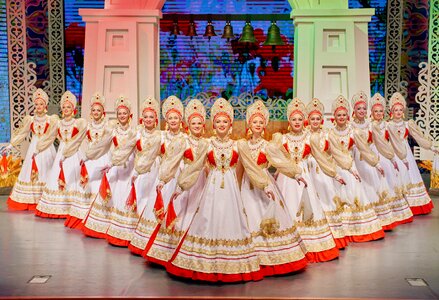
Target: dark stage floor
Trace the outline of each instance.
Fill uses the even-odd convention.
[[[2,196],[0,200],[0,297],[15,296],[39,296],[43,297],[86,296],[152,297],[199,297],[286,298],[381,298],[439,299],[439,198],[435,197],[436,210],[430,215],[416,218],[414,223],[403,225],[386,235],[385,240],[361,244],[352,244],[342,252],[340,259],[331,262],[310,265],[305,272],[289,276],[265,279],[255,283],[216,285],[190,282],[177,280],[168,276],[163,269],[149,267],[142,258],[131,255],[127,249],[112,247],[104,241],[84,237],[81,232],[65,228],[62,220],[46,220],[34,217],[30,212],[8,212],[6,205],[6,197]],[[51,275],[45,284],[27,283],[34,275]],[[428,286],[412,286],[407,282],[406,278],[423,278]]]

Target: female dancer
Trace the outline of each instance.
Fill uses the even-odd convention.
[[[184,163],[183,172],[179,175],[176,190],[169,203],[166,216],[161,223],[157,224],[151,237],[142,254],[147,260],[165,266],[171,257],[182,235],[187,228],[194,214],[198,204],[195,200],[202,191],[204,187],[206,179],[206,175],[204,171],[196,172],[189,172],[197,162],[200,156],[205,155],[207,148],[207,141],[202,138],[205,125],[206,112],[202,103],[196,99],[192,99],[187,105],[185,109],[185,121],[189,128],[189,134],[182,145],[175,139],[169,146],[175,149],[180,149],[173,151],[173,157],[165,156],[164,160],[160,168],[161,175],[167,170],[172,169],[171,165],[180,166],[179,159],[183,159]],[[188,190],[183,192],[179,184],[184,185],[184,180],[189,180],[191,176],[196,180],[195,184]]]
[[[354,144],[352,128],[348,125],[349,113],[349,102],[341,95],[334,100],[332,106],[332,110],[335,120],[335,127],[330,130],[328,136],[331,152],[333,157],[340,168],[338,171],[346,183],[346,186],[336,187],[338,194],[341,195],[339,206],[343,211],[344,216],[343,220],[346,225],[346,231],[345,232],[348,237],[350,242],[363,242],[380,239],[384,237],[384,233],[380,222],[360,183],[361,179],[357,172],[356,167],[351,155],[352,148]]]
[[[328,130],[322,128],[323,122],[324,106],[318,99],[314,98],[306,105],[306,112],[308,116],[309,131],[311,135],[310,141],[311,155],[308,160],[308,166],[310,174],[310,178],[314,185],[320,187],[317,192],[323,210],[337,246],[340,249],[345,248],[348,244],[343,223],[343,211],[339,208],[340,197],[337,192],[336,186],[345,183],[342,177],[337,174],[337,167],[331,155],[331,150],[329,146],[328,135]]]
[[[353,156],[355,164],[362,181],[362,185],[370,202],[371,202],[384,230],[391,230],[397,225],[396,220],[393,215],[388,196],[390,189],[384,177],[386,175],[380,163],[380,156],[371,150],[373,143],[371,123],[366,117],[368,107],[368,99],[366,94],[362,91],[353,95],[351,102],[353,110],[353,121],[352,123],[354,144],[353,149]]]
[[[6,146],[6,152],[13,147],[18,147],[31,132],[32,138],[21,169],[19,176],[7,201],[8,207],[13,210],[35,210],[37,204],[41,197],[48,173],[53,163],[56,153],[53,143],[56,136],[59,117],[55,115],[51,116],[47,116],[48,95],[41,89],[37,89],[33,94],[32,98],[35,109],[35,115],[25,117],[21,126],[13,135],[10,145]]]
[[[301,185],[299,181],[294,180],[281,174],[277,177],[277,183],[282,194],[290,211],[298,220],[298,230],[308,252],[306,257],[312,262],[321,262],[336,259],[339,255],[339,251],[336,245],[316,192],[314,184],[311,180],[307,165],[311,149],[309,143],[309,135],[303,128],[305,117],[305,106],[298,98],[294,98],[288,105],[287,110],[287,114],[291,131],[283,136],[278,133],[273,136],[273,140],[278,140],[290,154],[292,158],[302,169],[302,175],[306,183]]]
[[[86,141],[85,158],[80,161],[80,184],[83,189],[84,198],[76,198],[72,204],[67,218],[65,222],[66,227],[81,229],[83,225],[82,221],[90,208],[91,203],[97,194],[102,177],[102,170],[108,162],[108,152],[111,145],[112,132],[112,128],[109,123],[105,119],[104,104],[105,98],[97,93],[91,98],[91,119],[87,127],[86,136]]]
[[[85,137],[87,125],[85,120],[81,118],[75,119],[77,101],[75,96],[70,91],[66,91],[61,98],[61,104],[63,119],[59,122],[58,131],[58,138],[60,142],[56,156],[52,167],[49,173],[47,182],[40,201],[37,206],[35,214],[40,217],[47,218],[67,218],[72,204],[79,199],[86,197],[81,188],[79,175],[80,171],[80,162],[82,155],[79,149],[82,142]]]
[[[181,131],[183,115],[184,111],[183,105],[178,97],[174,96],[170,96],[163,102],[162,109],[162,114],[166,122],[167,131],[161,131],[161,154],[169,163],[165,168],[161,168],[155,186],[157,186],[157,193],[152,190],[150,196],[155,198],[150,198],[152,201],[147,202],[138,222],[132,237],[129,247],[132,253],[140,255],[145,248],[155,228],[163,219],[165,210],[173,192],[176,186],[176,176],[178,176],[178,171],[180,167],[180,158],[178,157],[179,149],[185,142],[184,134]],[[174,140],[176,144],[170,146]]]
[[[403,178],[408,178],[408,171],[401,161],[399,166],[398,161],[389,139],[389,134],[387,130],[387,124],[383,120],[386,103],[385,99],[377,92],[370,100],[371,114],[373,121],[372,131],[373,143],[371,149],[380,156],[380,162],[385,174],[386,174],[385,178],[389,186],[389,196],[392,212],[396,222],[400,224],[412,222],[413,216],[407,201],[404,195],[404,183]]]
[[[254,248],[260,260],[260,263],[264,276],[290,273],[304,268],[307,263],[305,247],[297,231],[295,221],[288,211],[284,199],[268,169],[270,164],[276,167],[278,171],[287,176],[300,178],[301,171],[297,164],[291,160],[285,150],[267,142],[262,136],[269,121],[269,111],[260,99],[248,107],[246,114],[246,121],[250,136],[250,140],[241,140],[237,143],[240,160],[244,167],[244,173],[242,178],[241,193],[250,231],[253,237]]]
[[[99,188],[99,192],[91,206],[87,216],[84,221],[83,231],[85,235],[97,238],[106,238],[109,243],[118,246],[127,246],[138,219],[137,212],[130,207],[126,207],[126,201],[131,188],[131,180],[134,164],[134,156],[133,152],[136,141],[136,131],[130,126],[131,118],[131,105],[127,98],[120,96],[116,101],[116,113],[118,122],[113,131],[112,138],[112,146],[109,153],[110,161],[103,169],[104,174]]]
[[[414,157],[407,139],[409,133],[416,141],[421,148],[433,150],[436,154],[439,153],[437,149],[433,147],[433,144],[429,138],[425,137],[420,129],[413,120],[404,121],[404,111],[406,108],[406,102],[403,96],[399,93],[394,93],[391,98],[389,104],[391,112],[391,119],[388,124],[388,128],[391,140],[397,153],[401,152],[405,152],[406,156],[400,158],[408,168],[409,180],[407,187],[407,200],[414,215],[427,214],[431,212],[433,207],[433,203],[430,198],[425,187]]]

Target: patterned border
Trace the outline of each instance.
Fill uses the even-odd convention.
[[[65,67],[64,32],[64,0],[49,0],[48,4],[49,38],[49,55],[50,77],[50,90],[49,111],[53,113],[58,112],[60,99],[65,90]]]
[[[395,92],[399,91],[401,78],[400,74],[401,68],[401,51],[402,31],[403,5],[404,1],[400,0],[388,0],[387,7],[387,25],[386,48],[386,59],[385,82],[385,98],[387,99]]]

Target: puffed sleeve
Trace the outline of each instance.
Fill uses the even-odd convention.
[[[282,144],[281,135],[274,137],[271,142],[266,145],[265,149],[265,153],[270,164],[274,167],[281,173],[288,177],[292,178],[296,178],[302,173],[302,169],[298,165],[291,157]]]
[[[328,176],[334,178],[337,174],[335,161],[330,157],[328,153],[322,150],[320,146],[320,135],[317,133],[313,133],[310,138],[310,142],[311,152],[313,156],[317,162],[321,170]]]
[[[80,146],[86,135],[87,127],[87,123],[85,119],[81,118],[76,120],[75,121],[75,127],[78,131],[66,144],[63,150],[63,155],[66,159],[67,158],[71,156],[77,152]]]
[[[237,142],[238,151],[240,156],[240,160],[243,166],[245,171],[254,187],[263,190],[269,185],[269,179],[268,175],[264,172],[262,168],[258,166],[256,161],[252,158],[250,149],[246,140],[242,139]]]
[[[371,150],[366,138],[359,129],[355,129],[353,135],[355,142],[355,144],[360,153],[360,159],[364,159],[368,164],[374,167],[379,163],[379,156]]]
[[[409,134],[415,139],[419,146],[425,149],[432,149],[433,144],[430,138],[429,138],[422,133],[422,131],[413,120],[409,120],[408,122]]]
[[[172,141],[166,149],[164,157],[160,166],[159,173],[159,180],[165,183],[169,182],[173,178],[175,177],[181,161],[183,157],[186,146],[186,141],[184,137],[177,137]]]
[[[13,147],[16,147],[20,145],[28,135],[31,129],[30,127],[32,122],[32,117],[30,116],[25,116],[19,128],[15,130],[13,134],[10,142]]]
[[[124,164],[128,159],[133,151],[136,143],[136,134],[134,130],[130,130],[129,132],[125,143],[121,144],[114,148],[111,154],[111,162],[113,166],[120,166]]]
[[[340,147],[341,147],[337,138],[331,130],[328,135],[328,140],[330,145],[329,150],[330,148],[331,155],[334,159],[337,165],[341,168],[346,170],[350,170],[351,169],[353,164],[353,160],[351,156],[348,152],[344,152]]]
[[[37,143],[36,148],[38,152],[41,152],[45,150],[50,146],[53,145],[58,133],[59,122],[59,118],[58,115],[53,115],[49,117],[49,126],[46,133],[45,134],[41,136]]]
[[[161,140],[161,134],[159,130],[156,130],[151,136],[148,141],[149,147],[138,152],[136,154],[134,166],[135,170],[138,174],[143,174],[149,172],[153,164],[156,159],[160,154]]]
[[[399,159],[404,160],[406,159],[407,153],[407,148],[406,148],[404,139],[401,137],[394,126],[390,124],[388,124],[388,129],[390,141],[395,153],[398,157]]]
[[[395,157],[395,153],[389,141],[386,140],[382,133],[380,128],[378,124],[373,124],[372,127],[372,135],[373,141],[379,153],[385,157],[387,159],[391,160]]]
[[[180,174],[177,181],[178,186],[183,190],[189,190],[196,182],[199,176],[200,172],[202,172],[205,166],[206,161],[207,157],[208,147],[208,142],[203,139],[199,141],[197,149],[197,153],[195,157],[195,160],[191,163],[186,164],[185,167]]]

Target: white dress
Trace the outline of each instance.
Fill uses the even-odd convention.
[[[208,153],[208,161],[210,168],[210,172],[207,178],[205,188],[195,201],[200,203],[187,231],[182,238],[166,268],[168,272],[176,276],[198,280],[215,282],[219,281],[228,282],[259,280],[264,277],[260,267],[258,255],[255,251],[238,184],[235,168],[238,161],[238,155],[235,140],[221,141],[214,137],[210,142]]]
[[[373,204],[374,209],[379,219],[384,230],[392,230],[397,224],[390,205],[389,193],[390,189],[384,176],[381,175],[376,168],[368,163],[364,158],[357,144],[357,138],[361,138],[360,136],[354,134],[353,156],[357,170],[362,180],[362,185],[368,197],[369,202]],[[364,123],[351,122],[352,128],[363,135],[367,140],[369,152],[373,143],[371,125],[370,121],[365,119]],[[381,163],[380,157],[373,152],[378,159],[378,163]]]
[[[159,182],[159,174],[155,178],[151,177],[152,190],[150,192],[149,199],[141,213],[138,223],[133,233],[129,247],[130,251],[135,254],[141,255],[155,229],[158,224],[155,209],[157,197],[156,187]],[[167,131],[161,131],[161,152],[162,156],[169,154],[171,149],[168,149],[174,139],[183,138],[183,133],[173,134]],[[163,202],[163,210],[167,208],[169,201],[176,187],[176,178],[172,178],[169,182],[166,183],[162,189],[161,194]],[[158,167],[155,172],[159,173]]]
[[[365,242],[380,239],[385,236],[381,223],[376,214],[372,204],[369,201],[361,182],[357,181],[353,175],[347,169],[338,168],[337,172],[345,181],[347,185],[342,185],[336,186],[337,193],[340,197],[337,205],[343,212],[343,225],[345,229],[345,233],[350,242]],[[346,155],[346,159],[352,160],[351,153],[354,142],[352,138],[352,128],[348,125],[343,131],[336,128],[330,129],[329,134],[335,138],[337,145],[330,143],[331,149],[337,147]],[[352,170],[356,170],[355,161],[352,161]]]
[[[58,132],[58,138],[60,142],[56,156],[49,174],[43,194],[40,201],[37,206],[35,214],[40,217],[47,218],[66,218],[69,214],[72,204],[78,201],[82,198],[86,196],[80,184],[80,162],[83,157],[83,153],[78,149],[85,135],[86,123],[85,119],[73,119],[67,122],[63,119],[59,121]],[[71,151],[72,148],[73,155],[65,156],[67,150]],[[64,158],[62,169],[60,166],[60,160]]]
[[[58,126],[57,121],[50,119],[54,117],[45,116],[41,117],[35,116],[26,116],[20,129],[15,133],[11,141],[11,145],[18,146],[31,132],[32,138],[17,180],[8,199],[8,208],[15,210],[34,210],[42,195],[46,180],[53,163],[56,153],[53,143],[50,143],[44,150],[39,152],[33,161],[33,155],[37,149],[37,145],[43,137],[54,140],[56,134],[56,130],[49,130],[50,123],[54,127]],[[32,164],[35,164],[38,172],[37,176],[32,177]],[[49,137],[50,133],[54,137]]]
[[[339,255],[339,251],[336,245],[321,204],[317,194],[315,185],[311,178],[308,168],[308,161],[311,150],[309,143],[309,134],[304,131],[300,134],[287,133],[282,136],[282,144],[296,162],[302,169],[302,176],[309,186],[306,189],[303,183],[299,184],[296,180],[279,173],[277,183],[291,215],[295,216],[298,224],[298,230],[308,252],[306,257],[312,262],[321,262],[336,259]]]
[[[400,160],[399,164],[402,165],[398,168],[403,172],[406,172],[406,176],[402,176],[404,181],[405,179],[406,197],[410,207],[414,215],[427,214],[431,212],[433,207],[433,203],[427,191],[421,176],[415,159],[407,139],[409,134],[414,135],[410,131],[409,125],[407,121],[401,121],[397,123],[392,119],[388,124],[388,128],[397,134],[403,141],[402,147],[406,147],[406,159],[409,165],[409,171]]]
[[[374,143],[371,148],[376,154],[380,156],[380,163],[384,171],[386,180],[389,186],[389,200],[393,215],[397,224],[400,224],[412,222],[413,216],[404,192],[405,187],[404,182],[404,176],[408,177],[408,173],[406,168],[402,161],[398,159],[396,155],[394,155],[393,159],[398,165],[399,172],[396,170],[391,160],[386,158],[383,154],[380,153]],[[379,133],[382,137],[387,142],[386,146],[393,150],[392,145],[388,142],[389,138],[386,126],[386,122],[381,121],[378,125],[380,130]]]

